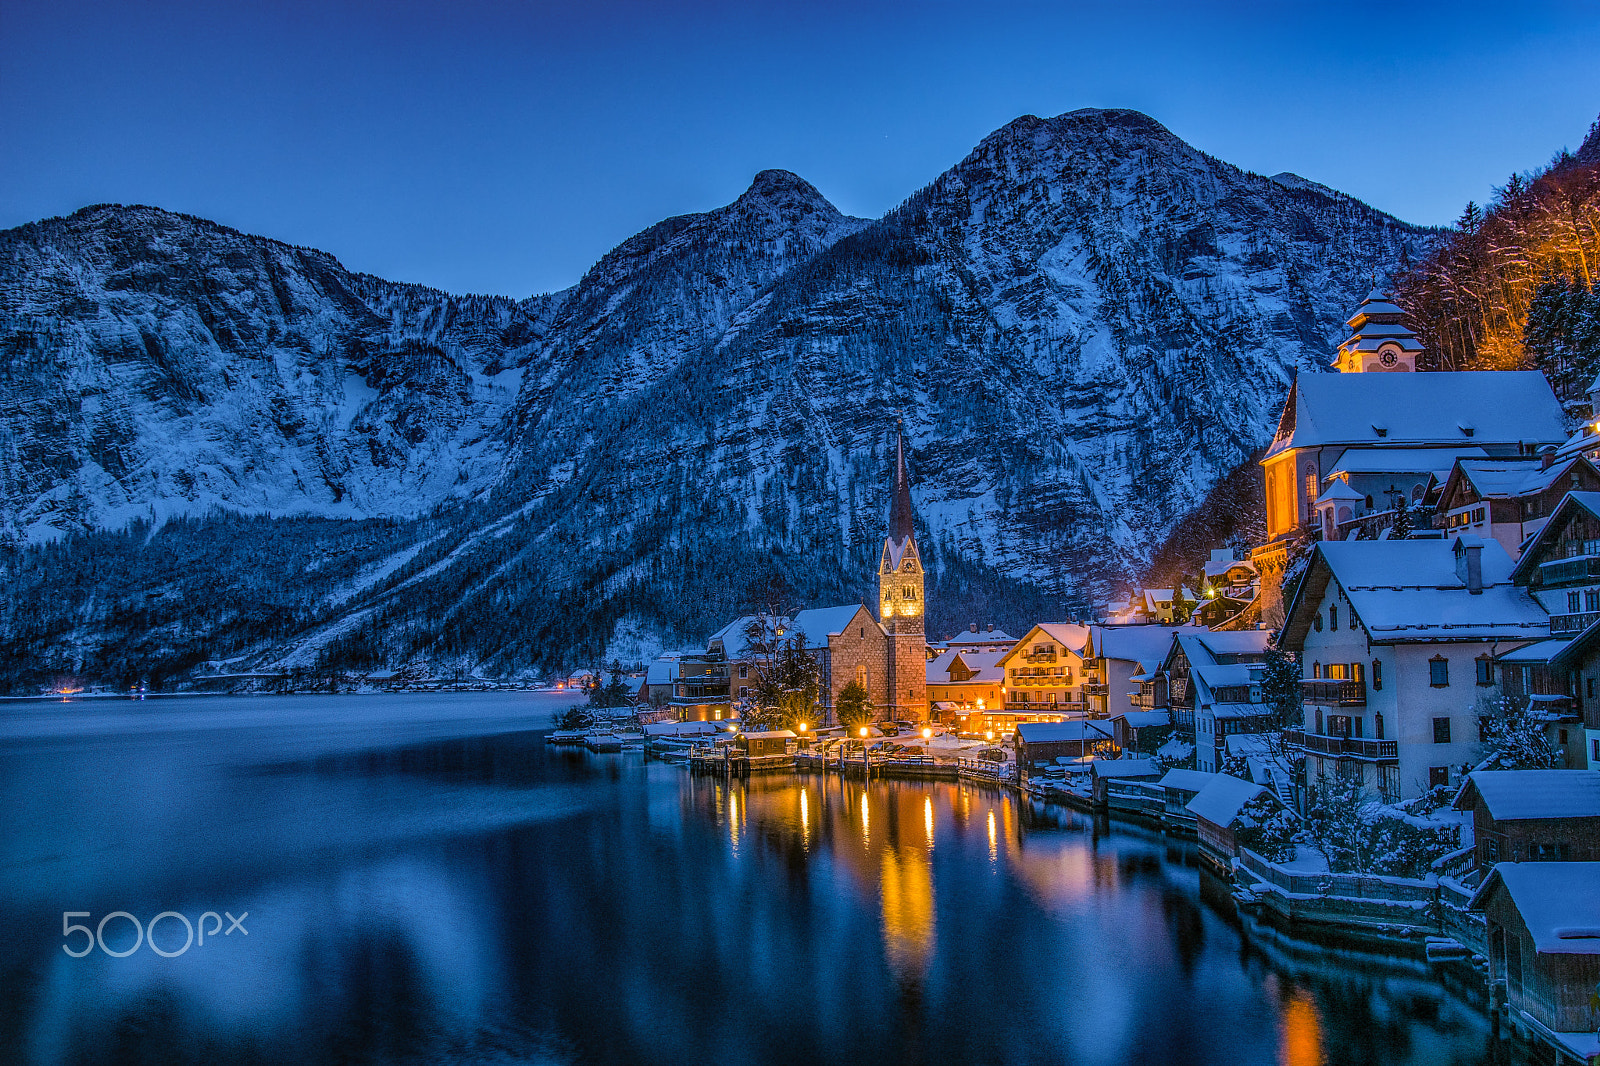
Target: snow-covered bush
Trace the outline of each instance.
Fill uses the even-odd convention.
[[[1480,702],[1479,711],[1482,724],[1483,751],[1476,769],[1493,770],[1558,769],[1564,766],[1562,755],[1551,745],[1544,723],[1534,717],[1513,698],[1503,696]]]
[[[1263,792],[1247,802],[1241,809],[1237,819],[1235,835],[1239,844],[1273,862],[1287,862],[1295,857],[1295,838],[1302,828],[1297,818],[1269,793]]]
[[[1312,843],[1327,859],[1332,871],[1418,878],[1425,875],[1430,863],[1460,847],[1459,826],[1435,823],[1394,808],[1381,806],[1358,782],[1323,776],[1310,789],[1305,824]]]

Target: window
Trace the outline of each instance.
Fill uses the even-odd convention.
[[[1441,656],[1436,656],[1429,661],[1430,673],[1430,686],[1435,687],[1443,687],[1448,686],[1448,660]]]
[[[1338,620],[1337,615],[1338,607],[1336,603],[1329,606],[1329,627],[1331,631],[1338,628]]]
[[[1353,605],[1348,615],[1348,628],[1354,631],[1357,627],[1357,620]]]
[[[1484,849],[1486,862],[1491,865],[1499,861],[1499,843],[1497,838],[1486,835],[1484,842],[1485,847]]]
[[[1476,675],[1476,683],[1480,686],[1488,686],[1493,684],[1493,666],[1492,661],[1486,654],[1475,659]]]
[[[748,676],[748,664],[741,664],[739,667],[739,677],[745,680]]]
[[[1313,679],[1322,679],[1322,670],[1320,661],[1313,661],[1312,674]]]
[[[740,686],[739,691],[739,696],[741,699],[749,696],[749,690],[748,686]]]
[[[1600,611],[1600,590],[1586,590],[1584,593],[1584,611]]]
[[[1313,626],[1316,631],[1321,632],[1323,627],[1322,619],[1320,613],[1313,616]]]
[[[1562,745],[1566,745],[1568,742],[1568,731],[1564,728],[1558,730],[1558,742]]]
[[[1374,659],[1372,662],[1372,686],[1374,690],[1381,690],[1383,686],[1381,664],[1380,660]]]
[[[1305,493],[1308,501],[1315,501],[1317,494],[1317,475],[1313,472],[1308,472],[1305,476]]]
[[[1576,591],[1572,591],[1567,594],[1567,605],[1568,613],[1578,613],[1580,610],[1580,593]]]
[[[1380,740],[1385,739],[1385,726],[1383,714],[1377,711],[1374,716],[1375,738]]]
[[[1449,770],[1448,766],[1435,766],[1429,768],[1429,785],[1430,789],[1436,787],[1449,785]]]
[[[1451,742],[1451,721],[1449,717],[1437,717],[1432,719],[1433,725],[1433,742],[1437,744],[1447,744]]]

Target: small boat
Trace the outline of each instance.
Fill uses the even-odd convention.
[[[560,745],[580,745],[584,743],[586,734],[584,730],[578,729],[565,729],[554,731],[546,735],[545,742],[549,744]]]
[[[612,731],[593,730],[583,735],[583,745],[592,752],[621,752],[623,745],[622,738]]]

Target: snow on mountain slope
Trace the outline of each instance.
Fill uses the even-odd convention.
[[[152,208],[103,206],[0,233],[0,337],[6,398],[0,414],[0,444],[8,459],[0,489],[0,526],[35,540],[78,529],[117,526],[134,517],[200,512],[214,506],[254,512],[412,515],[446,499],[479,492],[501,474],[503,419],[518,389],[523,364],[559,300],[461,297],[348,273],[331,257]]]

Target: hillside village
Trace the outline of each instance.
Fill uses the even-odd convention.
[[[924,584],[904,448],[898,448],[888,530],[878,561],[878,603],[766,610],[730,620],[697,651],[657,659],[632,693],[652,742],[700,746],[700,762],[748,772],[776,764],[882,774],[960,772],[1080,806],[1149,819],[1198,834],[1204,857],[1233,880],[1241,901],[1269,906],[1288,918],[1388,934],[1432,935],[1429,948],[1486,958],[1491,983],[1528,1029],[1573,1054],[1595,1052],[1593,1008],[1583,998],[1600,977],[1600,939],[1551,930],[1600,927],[1600,421],[1568,431],[1558,400],[1539,371],[1418,372],[1422,346],[1387,293],[1374,290],[1352,314],[1333,374],[1301,376],[1290,391],[1262,463],[1267,539],[1246,551],[1217,547],[1175,588],[1134,588],[1090,619],[1041,621],[1015,636],[981,623],[939,640],[924,633]],[[1424,897],[1442,919],[1418,915]]]

